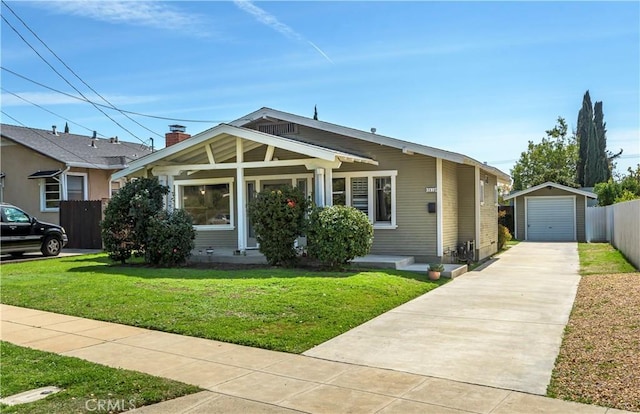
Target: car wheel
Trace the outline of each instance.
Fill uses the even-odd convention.
[[[45,239],[42,245],[41,251],[44,256],[56,256],[60,253],[62,246],[61,240],[54,236],[49,236],[45,238]]]

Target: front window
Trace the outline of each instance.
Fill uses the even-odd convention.
[[[218,184],[186,185],[182,187],[182,193],[183,207],[192,217],[194,225],[203,226],[229,226],[232,224],[230,183],[221,183]]]
[[[364,172],[352,173],[335,173],[333,180],[333,196],[334,205],[342,204],[352,206],[367,215],[376,228],[396,228],[396,179],[397,171],[380,171],[368,173]]]
[[[30,222],[29,216],[21,210],[11,207],[6,207],[2,210],[3,214],[2,221],[10,223],[26,223]]]
[[[391,199],[391,177],[374,177],[375,185],[375,222],[386,222],[391,223],[392,204]]]

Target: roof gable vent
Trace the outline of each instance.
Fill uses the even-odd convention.
[[[257,130],[261,132],[279,136],[287,134],[297,134],[298,132],[297,124],[293,123],[270,123],[268,124],[262,124],[257,126]]]

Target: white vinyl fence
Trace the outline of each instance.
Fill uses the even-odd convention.
[[[586,236],[587,242],[609,242],[626,256],[625,257],[637,268],[640,269],[640,199],[619,203],[604,207],[589,207],[586,211]]]

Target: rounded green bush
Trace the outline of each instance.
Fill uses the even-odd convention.
[[[365,214],[353,207],[336,205],[329,207],[317,209],[311,214],[309,228],[307,233],[308,239],[308,252],[310,256],[317,259],[327,266],[336,267],[347,263],[356,257],[365,255],[369,253],[373,242],[373,228],[368,218]]]
[[[164,211],[152,217],[149,222],[149,226],[147,230],[149,238],[145,255],[145,261],[151,264],[169,267],[184,264],[191,255],[191,252],[194,247],[195,231],[192,224],[192,218],[187,212],[181,209],[178,209],[171,212]]]

